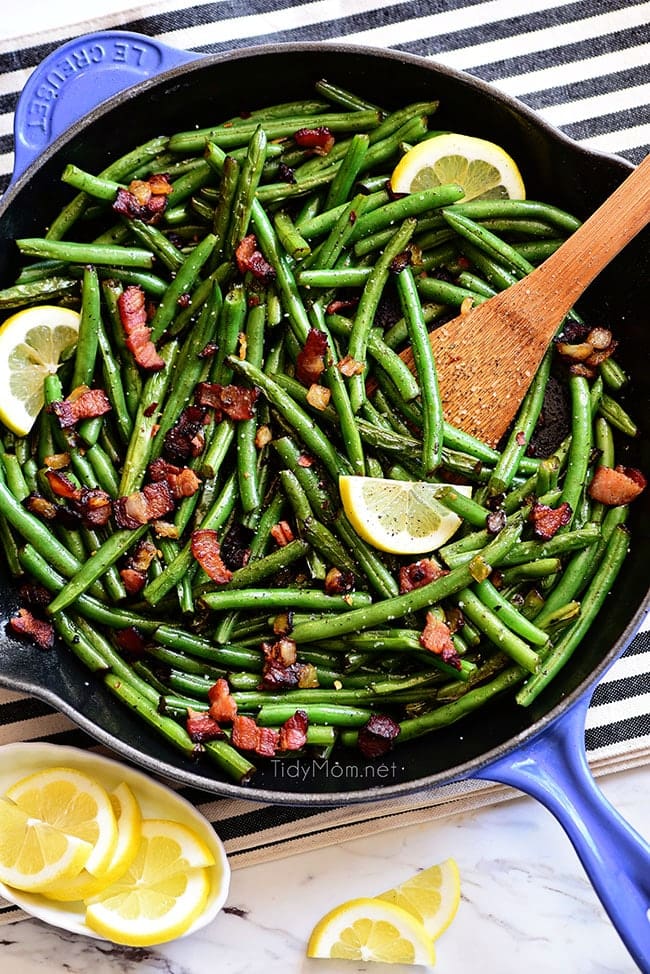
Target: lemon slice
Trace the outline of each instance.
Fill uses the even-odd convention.
[[[355,531],[361,538],[380,550],[400,554],[417,554],[432,551],[444,544],[460,526],[461,519],[437,501],[437,494],[447,485],[424,482],[415,482],[345,475],[339,478],[339,489],[344,510]],[[454,489],[467,496],[471,496],[471,486],[454,485]]]
[[[415,145],[401,158],[390,179],[391,189],[396,193],[413,193],[450,183],[459,184],[464,190],[463,202],[473,199],[525,199],[525,187],[516,163],[500,146],[487,140],[456,133],[441,133]]]
[[[122,782],[109,796],[117,822],[117,841],[112,858],[105,871],[99,876],[94,876],[85,869],[73,878],[49,885],[41,891],[50,899],[62,902],[69,902],[83,900],[95,895],[122,876],[134,859],[140,846],[142,816],[138,802],[128,785]]]
[[[6,795],[27,814],[46,823],[63,832],[84,840],[93,846],[92,851],[85,864],[86,871],[99,877],[107,869],[115,851],[118,835],[116,820],[109,796],[102,786],[91,777],[76,769],[55,767],[28,775],[7,789]]]
[[[204,910],[210,891],[210,878],[206,867],[214,865],[214,857],[201,838],[186,826],[172,821],[144,819],[141,828],[141,840],[136,857],[121,878],[87,901],[86,923],[91,929],[114,942],[131,946],[148,946],[168,941],[185,933]]]
[[[8,318],[0,327],[0,388],[4,389],[0,403],[0,420],[19,437],[28,434],[43,405],[43,381],[46,376],[57,371],[62,352],[77,341],[80,315],[74,310],[51,305],[31,307],[20,311]]]
[[[0,797],[0,881],[20,890],[37,891],[47,883],[72,877],[78,874],[93,851],[90,844],[74,836],[68,835],[46,823],[34,818],[11,802]]]
[[[379,899],[392,903],[406,910],[422,923],[429,936],[435,940],[446,930],[456,914],[460,901],[460,876],[456,861],[450,858],[441,863],[430,867],[416,874],[400,885],[379,895]]]
[[[431,965],[435,962],[435,953],[432,941],[421,923],[415,919],[411,913],[391,903],[375,898],[360,898],[345,902],[326,914],[315,926],[307,945],[307,956],[312,957],[408,964]]]

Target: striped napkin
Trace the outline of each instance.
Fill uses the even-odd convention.
[[[428,57],[478,76],[523,101],[579,142],[639,162],[650,149],[650,3],[630,0],[313,0],[220,0],[216,2],[163,1],[9,41],[0,41],[0,192],[8,184],[13,165],[12,117],[19,93],[34,66],[63,42],[92,30],[118,28],[137,31],[176,46],[207,54],[263,43],[329,40],[394,48]],[[384,802],[330,809],[283,807],[208,796],[185,789],[181,792],[200,808],[224,840],[234,867],[286,856],[360,835],[457,813],[515,796],[514,790],[483,782],[466,781]],[[637,766],[650,760],[650,626],[646,626],[596,688],[587,716],[586,745],[595,774]],[[0,689],[0,743],[41,739],[102,750],[70,721],[40,701]],[[21,918],[21,912],[0,900],[0,923]]]

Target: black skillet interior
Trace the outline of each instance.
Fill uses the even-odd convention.
[[[263,49],[195,62],[115,98],[60,141],[8,191],[0,209],[0,281],[3,287],[12,282],[18,261],[13,238],[41,235],[49,220],[72,195],[58,179],[67,161],[98,172],[112,159],[154,135],[209,125],[248,108],[308,96],[315,81],[323,76],[389,108],[423,99],[440,98],[440,107],[431,127],[462,131],[499,142],[519,162],[530,197],[552,202],[584,218],[622,181],[629,167],[621,160],[585,152],[539,121],[532,113],[470,78],[414,58],[363,49],[308,46]],[[635,504],[630,523],[633,540],[632,552],[598,622],[560,678],[526,711],[506,698],[450,728],[395,750],[382,773],[344,752],[323,771],[305,759],[303,772],[282,773],[278,762],[271,762],[243,789],[222,780],[211,764],[184,760],[120,705],[66,651],[45,653],[11,639],[4,623],[17,604],[14,585],[5,575],[0,578],[3,623],[0,638],[0,683],[29,691],[53,703],[103,743],[141,766],[205,790],[276,802],[327,803],[378,798],[466,776],[541,729],[596,678],[623,647],[640,620],[648,589],[649,491]],[[614,326],[621,343],[619,359],[633,377],[623,401],[643,428],[638,441],[620,448],[618,462],[632,462],[650,471],[647,440],[649,387],[647,325],[650,272],[650,239],[647,231],[626,249],[590,289],[580,306],[587,320]]]

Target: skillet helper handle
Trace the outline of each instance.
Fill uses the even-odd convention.
[[[21,93],[14,118],[15,161],[12,181],[16,180],[55,138],[109,98],[135,84],[201,56],[177,49],[146,36],[134,32],[111,30],[91,33],[72,39],[55,50],[34,69]]]
[[[569,837],[598,896],[632,957],[643,972],[650,972],[650,846],[613,808],[596,785],[588,765],[584,745],[584,726],[590,695],[587,694],[522,750],[500,759],[481,771],[478,777],[514,786],[540,801],[554,815]]]

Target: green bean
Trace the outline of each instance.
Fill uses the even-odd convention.
[[[153,264],[153,255],[150,251],[133,247],[126,247],[68,242],[45,238],[22,238],[15,241],[19,249],[24,255],[58,259],[83,264],[116,265],[120,267],[130,267],[150,269]]]
[[[227,257],[233,254],[239,242],[247,233],[252,207],[258,188],[266,155],[267,143],[266,133],[262,127],[258,126],[253,133],[249,142],[246,158],[242,167],[236,192],[232,204],[232,212],[224,252]]]
[[[100,315],[100,297],[99,282],[96,271],[91,266],[84,269],[82,292],[82,303],[73,373],[70,386],[74,389],[80,386],[90,386],[92,382],[98,345],[98,326],[101,320]]]
[[[212,234],[208,234],[191,252],[185,259],[168,288],[151,322],[151,338],[155,343],[168,328],[171,334],[178,334],[178,329],[174,327],[174,320],[179,301],[183,294],[190,293],[201,269],[210,256],[216,242],[216,237]]]
[[[493,218],[516,219],[536,219],[562,230],[567,235],[574,232],[580,225],[580,221],[570,214],[556,207],[533,200],[472,200],[455,205],[454,211],[473,220],[481,220]]]
[[[1,458],[4,468],[6,483],[13,496],[20,502],[29,496],[30,491],[25,479],[22,468],[17,458],[14,454],[3,453]]]
[[[587,381],[581,376],[570,376],[569,383],[572,406],[572,432],[566,471],[562,492],[562,501],[570,506],[572,519],[576,511],[581,493],[585,484],[592,442],[591,410],[589,388]]]
[[[127,224],[131,232],[154,253],[159,260],[173,273],[177,272],[183,263],[184,259],[183,253],[155,226],[138,219],[130,219]]]
[[[351,237],[353,243],[371,233],[433,209],[441,208],[462,198],[463,190],[457,184],[449,184],[412,194],[393,201],[362,215],[356,222]]]
[[[218,589],[224,592],[236,589],[241,589],[251,586],[255,586],[264,579],[274,575],[281,569],[287,567],[306,555],[308,548],[307,542],[297,539],[267,555],[248,562],[245,566],[234,571],[231,578],[224,587]],[[203,586],[198,594],[202,597],[210,590]]]
[[[539,558],[530,562],[504,569],[499,572],[504,586],[508,586],[513,585],[520,581],[525,581],[538,578],[541,578],[558,573],[562,568],[562,562],[560,558]]]
[[[324,79],[315,82],[314,86],[317,91],[325,96],[329,101],[333,101],[351,110],[373,110],[381,113],[382,110],[376,105],[371,103],[355,94]]]
[[[117,361],[101,318],[96,318],[96,335],[102,361],[102,374],[105,388],[112,406],[112,415],[121,438],[124,443],[128,442],[132,434],[133,422],[129,410],[119,362]]]
[[[313,510],[318,511],[321,519],[328,522],[332,520],[334,513],[333,497],[321,480],[318,469],[313,467],[310,463],[306,465],[301,462],[303,455],[295,442],[289,435],[275,439],[272,444],[283,462],[296,477],[301,487],[305,493]]]
[[[451,227],[462,237],[466,239],[485,252],[489,256],[504,264],[512,272],[524,276],[531,272],[533,266],[520,255],[518,251],[482,225],[475,222],[468,217],[451,210],[443,209],[442,214]]]
[[[0,309],[7,310],[33,304],[37,304],[49,300],[61,299],[78,290],[78,281],[71,277],[66,277],[61,275],[14,285],[10,287],[0,290]]]
[[[606,393],[603,393],[600,400],[599,407],[600,414],[615,428],[626,435],[634,438],[638,432],[638,427],[628,414],[619,403]]]
[[[600,373],[607,386],[614,391],[619,391],[629,380],[627,375],[623,368],[611,357],[600,363]]]
[[[328,191],[324,206],[326,210],[346,201],[361,170],[369,147],[369,136],[363,133],[359,133],[353,136]]]
[[[261,502],[260,483],[257,466],[257,449],[255,441],[257,433],[257,418],[252,418],[238,423],[237,440],[238,481],[241,503],[244,511],[249,512],[258,508]],[[260,305],[249,310],[246,327],[246,356],[248,361],[259,370],[263,364],[264,347],[265,305]]]
[[[418,292],[426,299],[459,307],[469,298],[475,306],[488,299],[468,289],[434,278],[423,277],[418,279],[417,284]]]
[[[502,610],[498,614],[487,606],[484,601],[469,588],[465,588],[458,593],[458,603],[464,615],[500,650],[504,652],[517,663],[529,672],[534,673],[539,669],[540,656],[522,639],[511,630],[503,621]],[[546,634],[542,634],[545,644],[547,640]]]
[[[260,604],[267,609],[289,609],[300,608],[317,611],[345,613],[352,607],[366,606],[371,599],[364,593],[358,592],[343,596],[329,596],[318,590],[286,588],[233,590],[222,588],[217,591],[204,593],[201,598],[206,605],[216,611],[244,608],[254,608]]]
[[[309,240],[330,233],[349,204],[341,204],[326,211],[295,222],[302,235]],[[364,211],[369,212],[389,201],[388,193],[383,189],[364,197],[365,204]]]
[[[612,587],[629,549],[629,533],[623,525],[618,525],[612,533],[602,562],[583,598],[579,617],[554,646],[551,651],[544,659],[543,668],[527,681],[517,695],[517,702],[523,706],[529,706],[568,661],[587,631],[604,602]]]
[[[462,492],[450,486],[446,486],[436,495],[441,504],[448,508],[471,525],[480,528],[484,526],[490,511]]]
[[[289,213],[285,210],[278,210],[274,215],[273,221],[276,234],[284,249],[291,258],[295,260],[302,260],[311,253],[311,246],[299,233]]]
[[[497,590],[489,579],[475,583],[474,590],[475,595],[510,629],[525,640],[536,646],[545,647],[549,639],[546,634],[517,610],[515,606],[504,597],[502,593]],[[477,623],[470,614],[470,621]]]
[[[443,429],[443,412],[435,362],[413,276],[410,268],[407,267],[396,276],[397,288],[403,314],[407,323],[420,389],[423,415],[422,469],[425,477],[437,469],[440,464],[442,456]]]
[[[261,726],[278,726],[293,716],[298,708],[306,713],[310,723],[313,721],[320,724],[347,727],[360,727],[367,723],[372,715],[371,710],[333,704],[318,704],[302,703],[299,708],[294,705],[270,704],[263,706],[257,714],[257,723]]]

